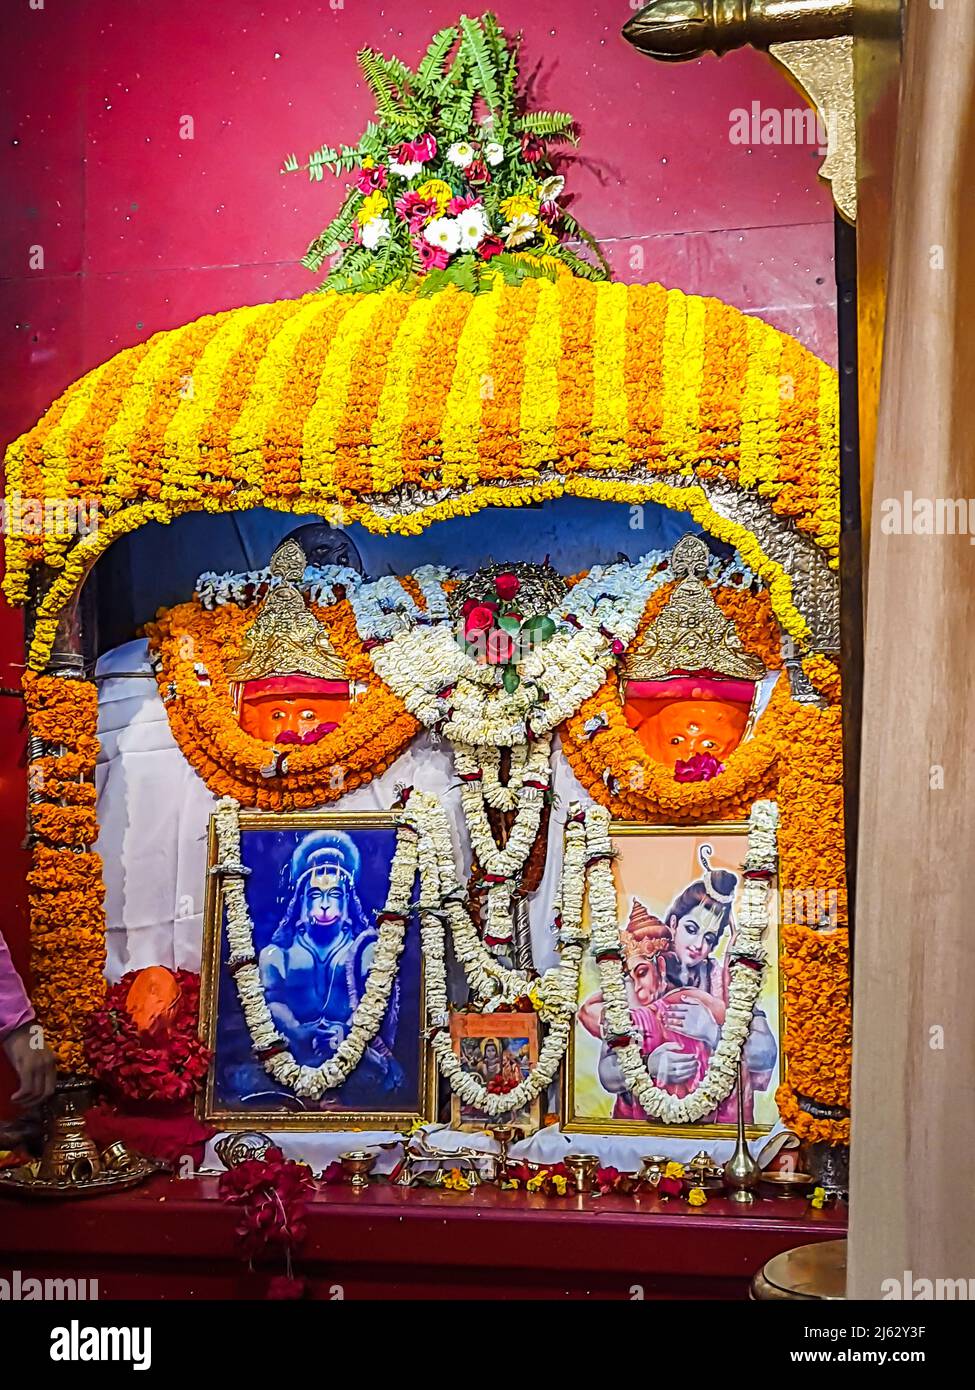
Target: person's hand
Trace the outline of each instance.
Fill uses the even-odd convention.
[[[4,1039],[2,1046],[17,1075],[19,1086],[11,1100],[28,1109],[47,1099],[53,1092],[56,1080],[57,1067],[53,1055],[45,1044],[41,1027],[35,1022],[28,1022],[16,1029]]]
[[[682,993],[675,1002],[662,1004],[663,1022],[668,1029],[705,1042],[713,1049],[716,1045],[720,1032],[710,1011],[702,1003],[689,1000]]]
[[[659,1086],[678,1084],[688,1081],[693,1077],[697,1069],[698,1061],[694,1056],[683,1052],[679,1043],[669,1042],[661,1045],[652,1052],[647,1060],[648,1070]]]
[[[316,1023],[311,1029],[311,1037],[313,1050],[327,1059],[332,1057],[345,1036],[345,1031],[341,1024],[329,1021]]]

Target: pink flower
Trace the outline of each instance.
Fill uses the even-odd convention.
[[[431,133],[427,133],[412,143],[413,158],[422,163],[427,163],[435,157],[438,148],[436,139]]]
[[[446,211],[449,216],[456,216],[471,208],[482,206],[482,200],[474,195],[454,196],[448,204]]]
[[[362,194],[368,194],[374,191],[385,188],[387,183],[387,176],[386,169],[382,166],[378,166],[368,169],[361,169],[355,174],[354,185]]]
[[[396,210],[407,223],[411,234],[420,232],[425,222],[435,215],[437,210],[437,203],[432,199],[423,198],[415,192],[411,191],[405,194],[396,201],[395,206]]]
[[[541,203],[539,211],[541,217],[549,222],[553,222],[557,220],[561,214],[561,210],[556,202],[551,201]]]
[[[684,783],[710,780],[717,775],[724,771],[724,766],[713,755],[706,753],[697,753],[687,760],[677,760],[675,764],[674,777],[677,782]]]
[[[487,637],[486,654],[488,662],[492,664],[506,664],[512,660],[515,648],[514,640],[511,635],[500,629],[496,629],[489,632]]]
[[[426,272],[432,270],[445,268],[449,262],[449,254],[444,247],[435,247],[419,236],[412,236],[412,243],[418,254],[422,269]]]
[[[504,243],[502,239],[494,235],[489,234],[483,238],[477,249],[477,254],[486,260],[490,259],[504,251]]]

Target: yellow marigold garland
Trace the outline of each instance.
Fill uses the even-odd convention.
[[[31,790],[42,798],[31,807],[32,865],[28,878],[31,943],[32,1001],[61,1071],[78,1072],[84,1069],[83,1037],[88,1015],[99,1007],[104,996],[105,928],[101,858],[89,848],[98,836],[92,780],[97,752],[97,690],[92,683],[25,672],[23,682],[29,731],[52,748],[64,749],[62,757],[49,751],[29,767]]]
[[[322,295],[214,314],[130,348],[70,387],[34,428],[11,445],[6,455],[7,495],[55,501],[94,500],[98,535],[62,536],[52,529],[8,528],[5,591],[11,602],[27,602],[29,567],[45,561],[53,569],[96,558],[109,522],[118,523],[106,540],[149,519],[166,521],[189,510],[241,510],[259,503],[281,510],[327,511],[334,506],[379,532],[412,533],[445,516],[465,514],[491,504],[502,479],[541,491],[520,500],[582,492],[576,482],[644,482],[653,475],[717,476],[754,490],[837,560],[836,374],[785,335],[727,305],[655,286],[599,284],[564,276],[472,296],[449,290],[425,300],[394,289],[371,295]],[[429,506],[393,498],[404,481],[440,497]]]
[[[157,678],[173,735],[185,758],[216,796],[232,796],[243,805],[264,810],[293,810],[329,804],[386,770],[418,732],[419,725],[400,700],[379,680],[358,637],[351,606],[344,599],[326,608],[312,607],[328,630],[333,646],[344,662],[350,680],[366,686],[336,729],[312,745],[287,745],[287,771],[271,778],[261,772],[274,764],[278,750],[242,730],[231,704],[230,684],[225,674],[238,656],[244,632],[254,619],[254,610],[226,603],[211,613],[194,601],[161,612],[147,630],[151,649],[159,655]],[[197,668],[204,667],[209,683],[199,680]]]

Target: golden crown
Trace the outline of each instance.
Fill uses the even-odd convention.
[[[229,673],[229,679],[237,683],[268,678],[301,675],[328,680],[346,680],[345,666],[332,645],[326,628],[307,606],[298,585],[304,573],[306,560],[302,547],[292,538],[282,543],[272,555],[269,566],[272,582],[258,615],[243,635],[241,660]]]
[[[625,669],[627,679],[644,681],[662,679],[677,671],[711,671],[720,676],[755,681],[765,676],[765,668],[760,659],[744,650],[732,621],[723,615],[706,583],[709,554],[706,544],[697,536],[685,534],[672,551],[670,568],[678,582],[668,602],[638,647],[628,654]]]

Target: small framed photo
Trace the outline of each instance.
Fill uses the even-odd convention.
[[[464,1071],[477,1076],[491,1092],[502,1093],[520,1083],[537,1063],[539,1052],[538,1017],[533,1013],[489,1013],[457,1012],[451,1015],[451,1037],[454,1053],[460,1060]],[[541,1096],[510,1115],[492,1118],[464,1103],[455,1093],[451,1098],[451,1120],[453,1128],[468,1131],[481,1131],[503,1120],[531,1134],[541,1125]]]
[[[679,1096],[689,1095],[703,1076],[720,1038],[728,999],[728,962],[744,885],[741,868],[748,850],[748,826],[735,823],[690,827],[662,827],[615,821],[611,827],[617,895],[618,925],[634,1032],[651,1075],[658,1063],[657,1084]],[[596,962],[588,952],[583,960],[578,1011],[565,1064],[562,1127],[565,1131],[632,1134],[671,1134],[709,1139],[734,1135],[737,1116],[737,1087],[712,1113],[693,1126],[668,1125],[648,1118],[634,1096],[625,1089],[617,1060],[603,1040],[600,984]],[[745,1122],[751,1138],[767,1134],[778,1118],[774,1095],[782,1077],[778,891],[773,883],[765,945],[769,960],[743,1052]]]
[[[376,918],[385,905],[396,844],[396,822],[390,814],[325,812],[269,813],[241,811],[240,820],[241,860],[248,872],[243,882],[261,991],[279,1038],[298,1064],[315,1068],[332,1056],[347,1032],[350,1020],[366,986],[377,941]],[[226,892],[218,875],[208,874],[201,996],[201,1033],[214,1054],[200,1108],[201,1119],[227,1129],[404,1129],[415,1121],[435,1119],[436,1093],[434,1060],[421,1036],[423,973],[418,920],[409,919],[396,977],[380,1029],[343,1085],[316,1100],[300,1097],[270,1075],[261,1061],[230,963],[226,929]],[[219,859],[215,818],[210,819],[208,866]]]

